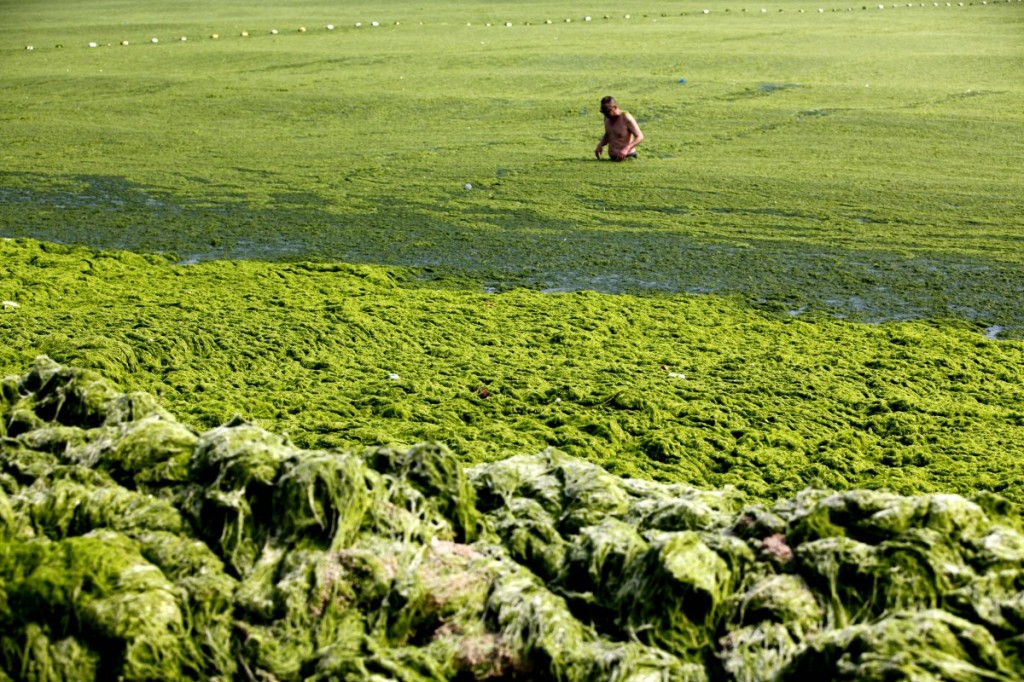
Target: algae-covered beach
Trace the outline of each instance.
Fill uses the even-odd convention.
[[[860,4],[651,2],[643,6],[542,2],[218,3],[0,3],[0,482],[0,680],[442,680],[1021,680],[1024,664],[1024,473],[1024,250],[1024,77],[1024,4],[1012,2]],[[646,132],[639,159],[618,165],[594,160],[603,94],[614,94]]]
[[[149,393],[119,391],[99,375],[41,359],[24,375],[3,380],[4,469],[0,494],[3,661],[8,679],[585,680],[1019,679],[1023,541],[1017,507],[988,492],[971,499],[944,493],[908,497],[880,491],[805,491],[770,505],[758,505],[732,487],[710,490],[617,477],[588,462],[551,450],[467,468],[442,446],[425,444],[405,450],[369,447],[360,453],[305,449],[240,418],[200,434],[176,421]]]

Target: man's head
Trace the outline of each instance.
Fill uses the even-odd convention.
[[[602,97],[600,109],[602,114],[607,117],[613,118],[619,115],[620,113],[616,100],[611,96]]]

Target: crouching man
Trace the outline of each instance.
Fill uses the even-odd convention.
[[[644,140],[644,136],[633,116],[629,113],[621,110],[613,97],[605,96],[601,101],[601,111],[604,116],[605,133],[599,142],[595,150],[596,157],[600,160],[604,147],[608,146],[609,158],[614,161],[621,161],[627,158],[637,158],[635,148]]]

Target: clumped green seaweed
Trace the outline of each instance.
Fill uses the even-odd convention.
[[[766,505],[735,489],[709,490],[619,478],[598,466],[551,449],[464,468],[444,446],[428,442],[406,449],[307,450],[240,418],[196,433],[160,409],[124,410],[126,401],[154,405],[140,394],[125,394],[97,373],[38,358],[26,374],[4,378],[0,417],[6,429],[0,445],[0,664],[6,680],[67,679],[485,680],[706,680],[899,679],[1015,680],[1024,656],[1024,540],[1017,506],[988,492],[971,499],[949,494],[905,496],[883,491],[808,489]],[[59,397],[88,409],[54,409]],[[32,429],[10,429],[35,414]]]
[[[362,3],[220,3],[176,8],[141,0],[110,14],[96,2],[3,3],[0,154],[0,374],[0,398],[0,680],[590,680],[1019,679],[1024,668],[1024,544],[1017,505],[1024,503],[1024,362],[1020,233],[1021,5],[1007,2],[819,9],[801,0],[779,0],[767,13],[653,0],[629,18],[610,0],[596,0],[587,22],[572,3],[381,2],[371,30]],[[649,133],[638,162],[612,165],[589,158],[599,121],[592,103],[627,68],[632,80],[619,94]],[[348,144],[355,129],[374,131],[373,144]],[[607,44],[631,44],[628,54],[607,55]]]
[[[981,329],[950,320],[869,325],[829,319],[801,319],[752,311],[737,300],[698,296],[610,296],[591,293],[545,294],[523,290],[494,293],[430,289],[411,281],[409,272],[358,266],[221,262],[182,267],[169,259],[0,239],[0,296],[20,304],[0,311],[0,373],[18,373],[42,353],[66,365],[96,369],[128,389],[115,410],[103,431],[82,431],[73,444],[79,462],[97,461],[120,482],[138,476],[175,485],[185,479],[196,433],[219,427],[238,415],[305,450],[358,449],[373,445],[403,453],[420,442],[444,442],[459,462],[476,463],[553,448],[627,479],[673,482],[704,490],[731,490],[767,503],[808,487],[887,489],[903,495],[944,491],[969,496],[982,489],[1024,503],[1024,482],[1017,463],[1024,454],[1024,344],[985,339]],[[70,410],[75,398],[50,393],[42,412],[12,399],[1,426],[10,436],[31,431],[40,451],[65,447],[56,429],[82,427],[44,422],[52,410]],[[652,528],[681,529],[730,507],[697,496],[690,502],[644,502]],[[178,455],[158,463],[123,430],[146,442],[149,430],[176,432],[158,440]],[[453,471],[447,463],[443,472],[417,474],[430,501],[431,476]],[[559,523],[587,522],[585,506]],[[181,424],[158,418],[161,409],[171,410]],[[119,465],[109,458],[110,443],[117,443]],[[579,479],[581,501],[588,481]],[[16,381],[2,390],[17,393]]]

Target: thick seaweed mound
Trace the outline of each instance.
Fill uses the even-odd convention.
[[[1024,542],[1016,511],[998,496],[899,496],[879,491],[807,491],[769,507],[749,504],[736,489],[713,491],[616,478],[598,467],[552,450],[465,469],[442,445],[424,444],[405,451],[378,448],[361,453],[300,450],[287,440],[240,419],[200,434],[179,423],[147,394],[120,393],[101,377],[40,358],[27,374],[0,382],[0,679],[35,680],[769,680],[1015,680],[1024,665]]]

